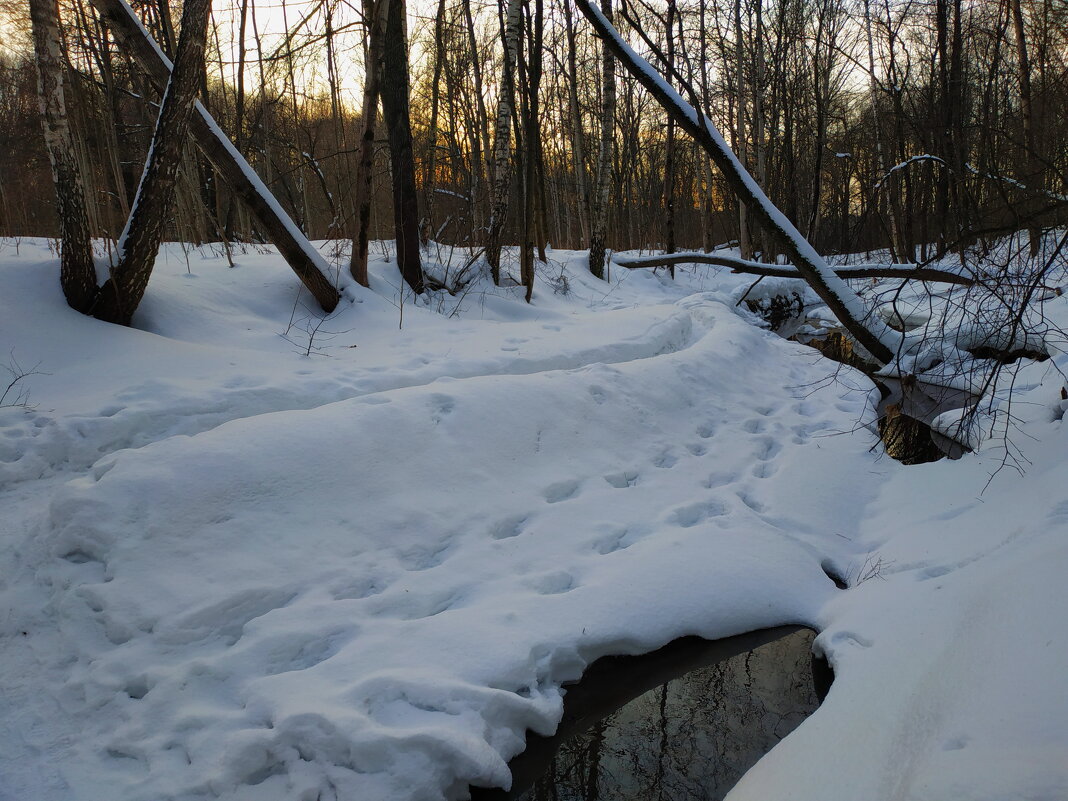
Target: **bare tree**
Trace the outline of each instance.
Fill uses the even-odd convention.
[[[596,179],[591,212],[591,230],[589,264],[590,271],[595,277],[606,279],[605,257],[608,217],[608,198],[611,185],[616,104],[615,61],[614,50],[605,39],[602,56],[602,103],[600,123],[600,141]],[[612,15],[612,0],[601,0],[601,12],[610,25]],[[579,0],[579,7],[585,12],[588,5],[585,0]]]
[[[501,239],[508,211],[508,200],[512,171],[511,128],[515,102],[515,69],[519,44],[522,0],[508,0],[507,13],[504,21],[502,74],[498,92],[497,114],[493,152],[494,172],[491,208],[486,237],[485,258],[490,267],[494,283],[500,284],[500,261]]]
[[[391,157],[397,265],[404,280],[416,294],[424,292],[424,281],[420,258],[419,215],[410,117],[409,84],[409,70],[406,25],[406,5],[404,0],[391,0],[386,17],[383,47],[383,71],[381,91],[384,121],[386,125]]]
[[[373,197],[373,177],[374,141],[382,72],[382,58],[385,24],[391,0],[364,0],[364,14],[367,31],[364,65],[364,78],[362,108],[362,122],[363,128],[358,151],[355,181],[355,231],[353,237],[350,264],[350,271],[354,279],[363,286],[369,286],[367,270],[369,235]]]

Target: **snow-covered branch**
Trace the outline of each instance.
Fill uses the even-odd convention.
[[[630,269],[648,268],[684,264],[704,264],[729,268],[734,272],[773,277],[804,278],[795,266],[787,264],[774,265],[742,259],[733,256],[692,251],[668,254],[628,257],[616,256],[614,260],[617,265]],[[955,284],[967,286],[975,283],[971,277],[935,268],[918,266],[914,264],[872,263],[836,266],[832,268],[835,274],[843,279],[878,278],[897,278]]]

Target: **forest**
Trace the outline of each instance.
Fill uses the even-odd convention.
[[[0,0],[0,801],[558,801],[1062,800],[1068,783],[1068,582],[1068,4],[1057,0]]]
[[[393,239],[392,197],[398,175],[387,131],[390,112],[403,116],[411,138],[410,215],[421,239],[488,250],[529,241],[534,247],[689,250],[738,242],[742,257],[774,262],[781,246],[747,216],[715,165],[639,83],[627,77],[573,4],[516,0],[498,5],[448,0],[393,10],[401,14],[400,53],[380,76],[386,30],[374,36],[375,4],[331,1],[271,6],[245,1],[213,6],[196,96],[308,238],[357,238],[362,224],[372,240]],[[737,0],[730,3],[630,2],[602,8],[658,71],[673,76],[720,131],[770,198],[821,253],[888,250],[892,262],[927,262],[1021,229],[1040,230],[1064,222],[1068,175],[1068,10],[1052,0],[896,2],[892,0]],[[155,124],[160,86],[107,19],[110,1],[62,0],[63,60],[69,83],[68,110],[92,237],[118,240],[135,194]],[[20,3],[8,3],[0,73],[0,236],[56,235],[47,157],[36,114],[37,90],[28,20]],[[204,153],[188,143],[182,150],[168,239],[190,242],[263,241],[269,237]],[[173,57],[180,9],[163,0],[132,4],[153,39]],[[400,98],[400,109],[377,114],[377,96]]]

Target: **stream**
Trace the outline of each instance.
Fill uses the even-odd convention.
[[[564,801],[594,799],[601,801],[715,801],[722,798],[746,770],[817,708],[831,681],[829,667],[811,656],[812,630],[788,625],[712,641],[691,637],[679,639],[650,654],[634,657],[607,657],[592,663],[579,682],[566,686],[565,711],[556,735],[547,738],[528,733],[526,750],[512,760],[513,786],[510,791],[471,788],[473,800]]]

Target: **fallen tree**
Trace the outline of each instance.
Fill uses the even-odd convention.
[[[697,252],[675,252],[677,253],[632,257],[613,257],[617,265],[630,269],[651,268],[684,264],[704,264],[729,268],[734,272],[763,276],[804,279],[803,273],[796,267],[788,264],[782,265],[767,264],[725,255]],[[920,266],[913,264],[864,264],[833,266],[833,272],[842,279],[883,278],[896,278],[971,286],[976,282],[971,277],[936,268]]]
[[[329,265],[280,205],[270,191],[200,102],[196,101],[188,129],[197,146],[212,163],[237,197],[246,205],[270,240],[322,308],[328,312],[336,307],[341,295],[329,277],[332,271]],[[161,95],[169,79],[174,65],[153,39],[125,0],[91,0],[94,6],[116,38],[144,71]]]

